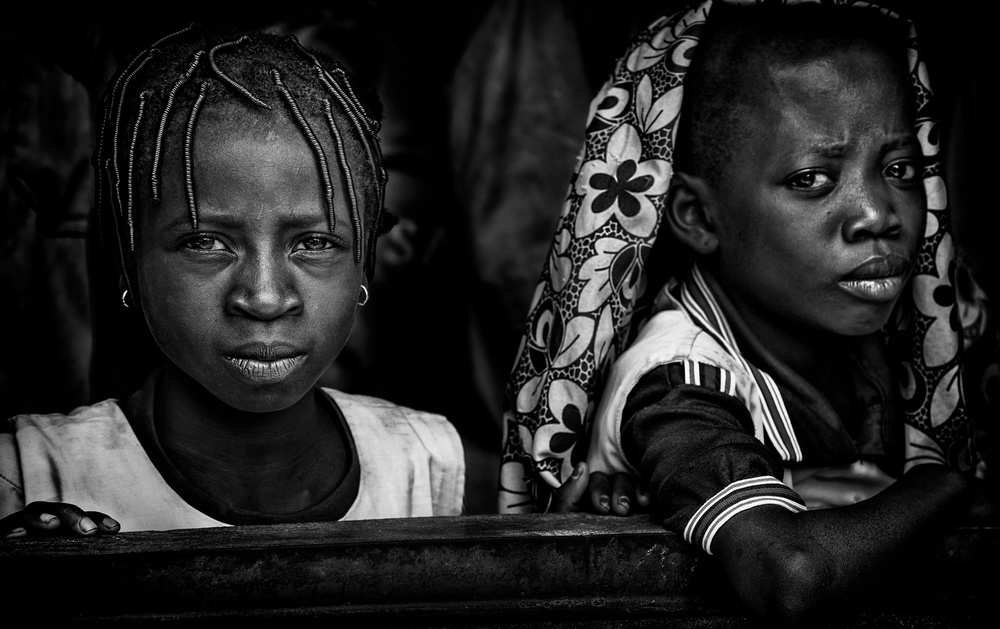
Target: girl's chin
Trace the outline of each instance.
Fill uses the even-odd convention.
[[[881,330],[886,326],[890,319],[893,304],[887,304],[874,313],[869,310],[855,317],[845,317],[838,331],[840,335],[850,337],[858,337],[873,334]]]
[[[284,411],[294,406],[309,396],[315,385],[317,378],[305,378],[303,373],[298,376],[277,382],[251,383],[242,378],[232,379],[209,388],[210,392],[226,405],[239,411],[251,413],[270,413]]]
[[[215,395],[225,404],[241,412],[254,413],[274,413],[284,411],[294,406],[307,396],[312,387],[298,394],[287,392],[278,393],[274,392],[263,393],[258,392],[247,395],[232,395],[228,392],[224,392],[220,395]]]

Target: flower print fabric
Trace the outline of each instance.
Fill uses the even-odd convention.
[[[648,300],[661,287],[650,285],[645,264],[662,225],[661,216],[673,171],[672,156],[683,93],[683,78],[715,2],[708,0],[655,22],[638,36],[617,63],[610,78],[591,104],[585,142],[528,315],[520,348],[506,388],[504,407],[504,441],[500,473],[499,512],[504,513],[546,511],[553,491],[569,477],[576,463],[585,459],[588,433],[608,367],[625,348],[649,313]],[[930,460],[968,470],[976,464],[972,447],[973,425],[964,408],[960,368],[963,348],[954,273],[955,260],[945,182],[941,174],[935,104],[914,29],[910,29],[909,69],[916,99],[917,133],[926,162],[923,173],[928,202],[927,225],[909,296],[901,299],[898,315],[887,326],[898,365],[905,417],[907,466]],[[833,0],[837,4],[899,17],[887,9],[859,0]],[[714,0],[753,6],[755,0]],[[784,0],[787,5],[811,0]]]

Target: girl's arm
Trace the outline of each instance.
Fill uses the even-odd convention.
[[[926,464],[917,466],[877,493],[857,503],[804,511],[805,501],[782,483],[785,463],[753,436],[754,425],[745,406],[734,397],[697,386],[677,384],[667,365],[642,379],[630,394],[623,415],[621,433],[624,453],[649,484],[668,527],[716,556],[748,610],[774,624],[795,625],[813,618],[818,612],[842,609],[859,604],[885,587],[885,579],[917,539],[972,513],[975,480],[944,466]],[[731,518],[726,515],[735,508],[739,512]]]
[[[745,605],[756,615],[784,626],[796,626],[825,611],[840,610],[863,603],[879,590],[916,539],[967,513],[971,499],[968,479],[958,472],[939,465],[921,465],[912,469],[883,491],[871,498],[852,505],[796,513],[777,507],[753,508],[733,517],[717,532],[712,550]]]

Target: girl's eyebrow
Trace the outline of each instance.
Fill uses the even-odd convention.
[[[168,231],[172,231],[180,229],[193,229],[190,215],[179,215],[168,222],[164,225],[164,229]]]
[[[214,215],[203,211],[199,211],[198,216],[198,224],[196,228],[193,224],[190,215],[180,215],[172,219],[164,226],[166,230],[183,230],[200,231],[204,226],[209,225],[224,228],[234,229],[239,227],[242,222],[229,215],[222,214]]]
[[[911,133],[907,133],[895,137],[883,146],[881,152],[882,156],[894,151],[915,146],[919,147],[919,143],[915,135]]]
[[[848,144],[843,142],[833,141],[822,141],[806,145],[803,147],[793,147],[786,151],[782,154],[785,159],[809,158],[813,157],[832,158],[839,158],[845,155],[848,150]]]
[[[846,143],[834,142],[813,147],[806,151],[807,154],[831,158],[839,158],[846,154],[848,150],[848,146]]]
[[[808,147],[800,152],[790,152],[786,155],[793,156],[798,155],[823,157],[828,158],[839,158],[845,155],[849,149],[850,143],[834,141],[818,143]],[[878,149],[881,157],[891,152],[913,146],[917,144],[916,138],[911,132],[894,136]]]
[[[191,223],[191,218],[187,215],[180,215],[169,221],[165,226],[166,230],[189,229],[199,230],[205,226],[210,226],[227,229],[238,229],[246,225],[247,221],[225,213],[214,214],[201,208],[198,217],[198,227],[194,228]],[[303,229],[312,228],[321,231],[329,231],[329,226],[325,217],[290,213],[282,213],[280,227]],[[322,229],[317,228],[322,225]]]

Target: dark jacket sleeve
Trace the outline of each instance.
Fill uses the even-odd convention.
[[[714,523],[720,526],[732,509],[757,504],[802,500],[782,483],[783,465],[777,454],[756,438],[750,413],[740,399],[705,386],[685,384],[682,365],[668,364],[654,369],[642,378],[628,396],[622,418],[622,445],[627,458],[649,484],[655,498],[658,511],[664,515],[667,528],[700,545]],[[697,534],[698,523],[703,534]]]

